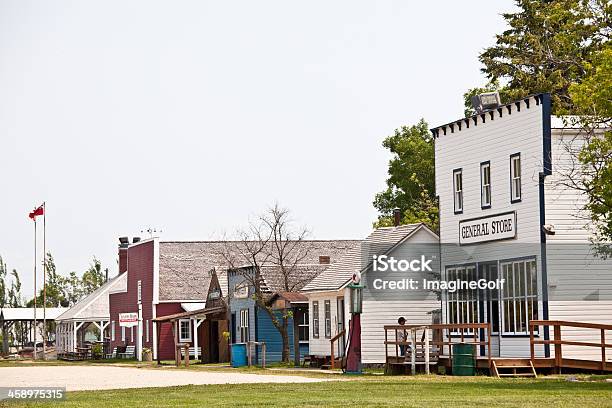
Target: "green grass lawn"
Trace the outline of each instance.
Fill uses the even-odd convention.
[[[211,406],[224,407],[247,406],[288,406],[311,407],[329,406],[346,407],[372,406],[417,407],[465,407],[480,406],[557,408],[555,407],[612,407],[612,383],[605,382],[605,378],[596,378],[592,381],[570,382],[560,379],[543,378],[537,379],[497,379],[486,377],[471,377],[422,376],[412,377],[365,376],[361,377],[350,377],[350,381],[340,381],[306,384],[259,384],[194,386],[68,393],[66,401],[54,403],[44,402],[36,404],[12,404],[12,406],[71,407],[182,407]]]

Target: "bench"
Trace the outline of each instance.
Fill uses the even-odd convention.
[[[135,358],[135,346],[133,345],[129,345],[131,346],[127,346],[125,352],[119,353],[117,353],[117,357],[119,358],[128,359]]]
[[[107,359],[116,359],[117,357],[117,347],[114,347],[112,351],[112,353],[106,354],[105,357]]]
[[[196,352],[196,348],[194,347],[189,347],[189,356],[190,358],[194,357],[195,359]],[[197,354],[200,358],[202,355],[201,347],[197,347]],[[185,352],[184,349],[181,349],[181,355],[184,359],[185,356]]]

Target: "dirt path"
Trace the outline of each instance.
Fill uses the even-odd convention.
[[[66,387],[68,391],[153,387],[185,385],[257,383],[304,383],[326,381],[322,379],[283,375],[263,375],[235,372],[230,369],[226,372],[212,371],[176,370],[172,369],[166,370],[109,366],[37,366],[35,367],[0,367],[0,387]]]

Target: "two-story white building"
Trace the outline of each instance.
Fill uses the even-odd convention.
[[[591,236],[583,209],[585,198],[579,191],[563,186],[569,166],[574,166],[568,147],[576,148],[581,142],[581,130],[566,126],[560,118],[551,117],[550,94],[539,94],[434,128],[436,189],[440,205],[441,270],[444,278],[470,280],[480,278],[489,280],[504,279],[503,289],[495,290],[461,290],[443,294],[442,320],[446,323],[490,322],[492,327],[492,355],[500,357],[528,357],[530,353],[529,320],[561,320],[612,324],[612,262],[595,256],[589,241]],[[563,333],[563,338],[578,342],[601,341],[600,330],[573,328]],[[563,354],[585,359],[601,358],[601,350],[596,347],[569,346],[563,347]],[[537,355],[550,357],[555,349],[549,344],[537,348]],[[549,340],[553,336],[547,326],[535,333],[538,339]]]

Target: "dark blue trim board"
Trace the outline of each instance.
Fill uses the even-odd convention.
[[[550,94],[546,93],[541,95],[542,105],[543,141],[543,162],[544,166],[543,171],[540,175],[539,180],[540,233],[541,243],[542,279],[543,309],[543,319],[548,321],[549,317],[548,292],[546,238],[546,234],[543,228],[546,222],[545,209],[545,187],[544,185],[545,177],[552,174],[551,151],[551,101]],[[549,326],[544,326],[544,340],[550,340]],[[550,357],[550,345],[545,343],[545,357]]]

